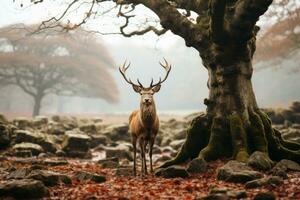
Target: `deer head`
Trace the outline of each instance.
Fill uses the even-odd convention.
[[[148,105],[154,104],[153,103],[153,95],[159,91],[161,87],[161,85],[167,78],[171,69],[171,65],[164,59],[165,63],[163,65],[160,61],[159,64],[166,70],[166,74],[164,78],[163,79],[159,78],[159,80],[157,83],[153,84],[153,77],[152,79],[149,87],[144,87],[139,80],[138,78],[137,81],[138,84],[133,83],[130,79],[131,78],[128,79],[125,74],[126,70],[129,68],[130,64],[130,62],[126,67],[126,60],[124,63],[120,68],[119,66],[119,70],[122,75],[127,83],[131,84],[135,92],[139,93],[141,96],[141,104]]]

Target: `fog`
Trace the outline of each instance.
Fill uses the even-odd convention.
[[[106,49],[114,64],[109,72],[113,77],[118,89],[110,91],[119,95],[118,102],[115,103],[99,98],[68,97],[66,96],[48,95],[42,102],[41,114],[48,114],[62,113],[85,114],[110,113],[126,113],[139,106],[139,94],[135,93],[130,85],[125,82],[119,72],[118,67],[126,60],[131,62],[131,66],[128,70],[128,75],[134,82],[138,77],[144,85],[150,84],[151,77],[157,81],[159,77],[163,77],[165,72],[160,66],[158,62],[166,58],[172,65],[172,69],[167,81],[163,84],[159,93],[155,94],[155,99],[159,112],[164,113],[188,113],[206,109],[203,101],[208,95],[208,90],[206,85],[208,77],[207,71],[202,65],[200,57],[197,51],[192,48],[186,47],[184,41],[179,37],[169,32],[159,38],[151,33],[138,37],[126,38],[116,35],[104,35],[98,34],[99,40]],[[254,66],[253,84],[256,95],[257,101],[260,107],[286,107],[294,100],[300,100],[300,94],[299,73],[293,73],[292,69],[298,64],[289,59],[279,64],[284,67],[277,68],[271,67],[260,70],[255,70],[259,67]],[[42,19],[46,19],[51,13],[49,10],[45,16],[43,9],[32,7],[26,8],[25,10],[21,9],[17,3],[2,1],[0,9],[0,27],[16,23],[37,23]],[[1,88],[0,98],[3,102],[0,107],[0,112],[9,113],[19,113],[26,114],[31,113],[33,105],[33,99],[20,89],[11,90],[6,88]],[[295,54],[293,58],[295,60],[299,59],[299,54]],[[49,9],[59,11],[58,7],[50,7]],[[97,24],[90,23],[89,27],[95,27]],[[259,65],[270,65],[267,62]]]

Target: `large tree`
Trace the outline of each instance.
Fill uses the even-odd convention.
[[[89,97],[102,98],[110,102],[116,102],[118,99],[118,91],[114,80],[108,70],[115,65],[105,48],[98,42],[96,37],[91,34],[87,35],[82,29],[67,33],[54,34],[53,30],[48,30],[43,33],[38,35],[34,34],[32,35],[28,34],[28,29],[36,29],[37,26],[13,25],[0,29],[0,46],[2,50],[0,52],[0,78],[1,88],[11,84],[20,87],[23,91],[31,96],[34,100],[33,116],[39,114],[43,98],[49,94],[78,96]]]
[[[257,104],[253,90],[251,81],[253,69],[252,60],[256,46],[256,35],[260,28],[256,24],[260,16],[264,14],[273,0],[116,0],[112,1],[106,0],[97,0],[85,1],[83,8],[87,9],[84,13],[82,22],[70,22],[66,27],[61,23],[72,10],[83,4],[80,0],[73,0],[61,16],[52,18],[41,23],[40,30],[57,26],[65,30],[71,30],[85,23],[92,18],[99,16],[99,9],[107,7],[107,2],[114,5],[118,12],[117,16],[124,20],[124,24],[120,26],[119,33],[127,37],[144,34],[151,31],[159,35],[169,30],[184,39],[187,46],[195,48],[199,53],[204,66],[208,71],[209,77],[207,84],[209,91],[209,96],[203,101],[207,106],[207,114],[196,117],[187,131],[187,139],[174,159],[165,163],[162,167],[182,163],[190,159],[198,157],[209,160],[227,156],[240,161],[246,161],[250,154],[255,151],[265,152],[273,159],[287,158],[300,162],[299,144],[284,141],[277,130],[273,129],[271,122],[267,115],[260,110]],[[132,25],[139,21],[133,19],[143,12],[134,12],[136,8],[142,6],[149,9],[156,15],[156,19],[160,22],[161,27],[153,26],[153,20],[145,20],[138,30],[134,30]],[[42,3],[44,0],[37,0],[33,3]],[[196,20],[192,20],[193,16],[196,16]],[[76,16],[82,15],[76,12]]]

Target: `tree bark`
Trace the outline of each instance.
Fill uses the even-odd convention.
[[[34,105],[33,112],[33,116],[36,116],[40,114],[41,104],[43,96],[41,95],[38,95],[34,96]]]

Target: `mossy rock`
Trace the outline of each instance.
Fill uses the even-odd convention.
[[[256,169],[266,171],[271,169],[274,164],[274,163],[269,157],[267,154],[262,152],[256,151],[249,157],[247,164],[252,167]]]

